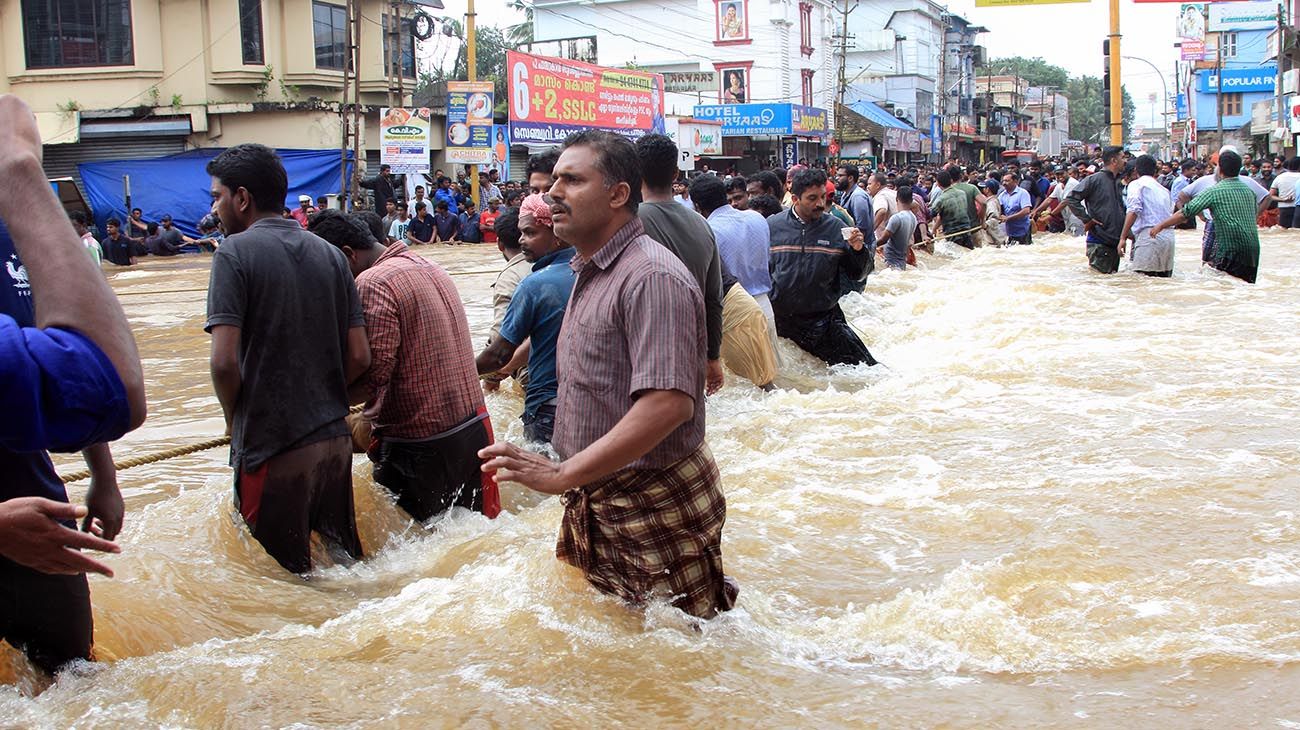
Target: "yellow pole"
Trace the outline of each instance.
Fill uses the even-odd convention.
[[[1110,134],[1110,144],[1118,146],[1123,144],[1123,117],[1121,73],[1120,20],[1119,0],[1110,0],[1109,68],[1111,83],[1109,104],[1111,109]]]
[[[476,17],[474,0],[468,0],[466,16],[467,56],[467,80],[471,82],[476,81]],[[480,199],[480,188],[478,180],[478,165],[471,165],[469,171],[471,190],[471,197],[482,211],[485,202]]]

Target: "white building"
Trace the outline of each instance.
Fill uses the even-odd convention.
[[[828,0],[534,0],[534,40],[538,46],[555,41],[581,40],[574,46],[594,47],[598,65],[610,67],[634,66],[639,69],[667,75],[668,88],[689,89],[665,94],[665,114],[691,117],[697,105],[740,104],[792,104],[825,110],[827,124],[831,125],[839,73],[837,34],[842,17]],[[761,157],[774,151],[774,140],[760,136],[758,145],[753,138],[724,138],[730,157]],[[809,137],[799,145],[798,156],[817,156],[820,145]],[[673,85],[674,78],[686,82]]]
[[[931,0],[875,0],[870,3],[860,3],[848,17],[848,40],[846,53],[847,103],[865,101],[888,105],[901,113],[901,118],[923,129],[928,129],[929,117],[936,112],[934,100],[945,27],[944,8]]]

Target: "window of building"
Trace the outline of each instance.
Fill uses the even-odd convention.
[[[344,70],[348,48],[348,36],[346,7],[320,2],[313,2],[313,9],[315,55],[317,68]]]
[[[808,69],[801,70],[802,82],[802,104],[805,106],[813,106],[813,77],[816,70]]]
[[[1225,93],[1220,96],[1221,113],[1225,116],[1237,116],[1243,113],[1243,93]]]
[[[28,69],[72,67],[134,65],[130,0],[21,0],[21,10],[27,65]]]
[[[415,61],[415,40],[411,33],[413,21],[405,18],[400,20],[399,37],[400,59],[394,60],[390,53],[391,38],[390,21],[390,16],[385,14],[382,19],[384,31],[384,57],[387,62],[393,64],[390,74],[396,74],[400,64],[401,75],[406,78],[416,78]]]
[[[1220,40],[1222,51],[1222,58],[1228,59],[1237,57],[1237,33],[1233,32],[1225,32],[1220,34]]]
[[[242,62],[246,65],[264,65],[263,28],[261,6],[261,0],[239,0],[240,26],[242,53]]]
[[[799,3],[800,21],[801,43],[801,53],[805,56],[811,56],[813,52],[812,41],[812,14],[813,6],[808,3]]]

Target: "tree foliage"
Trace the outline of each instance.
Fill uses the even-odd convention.
[[[497,111],[504,112],[508,100],[506,80],[506,53],[512,47],[508,43],[502,30],[496,27],[475,26],[476,48],[476,66],[477,81],[493,81]],[[420,76],[418,88],[423,89],[439,82],[464,80],[468,79],[467,45],[462,39],[452,69],[437,68]],[[463,27],[459,21],[446,18],[446,23],[450,26],[454,37],[463,39],[465,35]]]
[[[1071,77],[1066,69],[1048,63],[1041,58],[1009,57],[990,60],[987,69],[992,74],[1015,74],[1026,80],[1030,86],[1058,87],[1069,100],[1069,128],[1071,137],[1086,142],[1106,144],[1110,138],[1105,119],[1102,80],[1095,76]],[[1125,140],[1130,138],[1135,114],[1135,104],[1126,89],[1122,89],[1123,107],[1123,132]]]

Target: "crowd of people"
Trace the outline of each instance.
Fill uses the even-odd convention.
[[[499,479],[562,498],[565,509],[555,552],[600,590],[637,606],[659,598],[702,620],[733,608],[739,588],[723,569],[721,535],[727,511],[718,469],[705,439],[706,397],[726,386],[725,370],[770,390],[783,363],[778,337],[831,365],[877,363],[839,306],[846,293],[862,291],[876,266],[905,269],[942,239],[961,247],[1031,245],[1036,231],[1082,235],[1091,267],[1114,274],[1129,242],[1134,271],[1168,277],[1173,267],[1173,228],[1205,220],[1205,262],[1251,282],[1258,267],[1258,215],[1293,208],[1300,160],[1262,185],[1240,175],[1248,161],[1225,147],[1198,179],[1196,162],[1173,166],[1109,147],[1086,159],[969,169],[957,164],[864,172],[852,163],[719,175],[705,169],[687,180],[678,170],[679,150],[670,138],[652,133],[633,142],[612,132],[586,131],[529,160],[524,184],[479,179],[485,210],[466,197],[460,180],[436,174],[433,194],[400,201],[388,169],[362,183],[375,192],[375,211],[348,214],[303,196],[295,211],[283,206],[290,185],[278,155],[260,144],[235,145],[210,161],[213,249],[205,327],[211,338],[210,374],[230,435],[235,505],[254,537],[285,570],[304,575],[312,569],[311,532],[317,532],[340,561],[363,559],[352,492],[352,453],[366,453],[376,481],[411,518],[426,524],[456,506],[496,516]],[[112,222],[105,242],[94,242],[82,218],[52,231],[20,213],[51,204],[52,192],[40,182],[40,142],[29,109],[12,97],[0,97],[0,218],[13,221],[9,270],[21,273],[24,296],[7,303],[0,325],[6,392],[32,406],[3,427],[0,457],[17,480],[0,501],[0,583],[15,597],[0,620],[3,636],[48,671],[91,655],[89,598],[84,572],[112,572],[75,548],[114,551],[123,507],[106,445],[144,418],[143,384],[130,330],[101,274],[67,254],[98,245],[109,260],[134,259],[139,231],[160,237],[167,248],[192,244],[165,220]],[[487,340],[474,342],[461,296],[447,271],[413,250],[417,245],[475,241],[495,243],[504,263],[492,286],[493,321]],[[524,390],[523,445],[495,442],[484,396],[511,378]],[[82,509],[72,507],[43,449],[82,449],[98,479]],[[75,398],[42,398],[41,380],[75,385]]]

